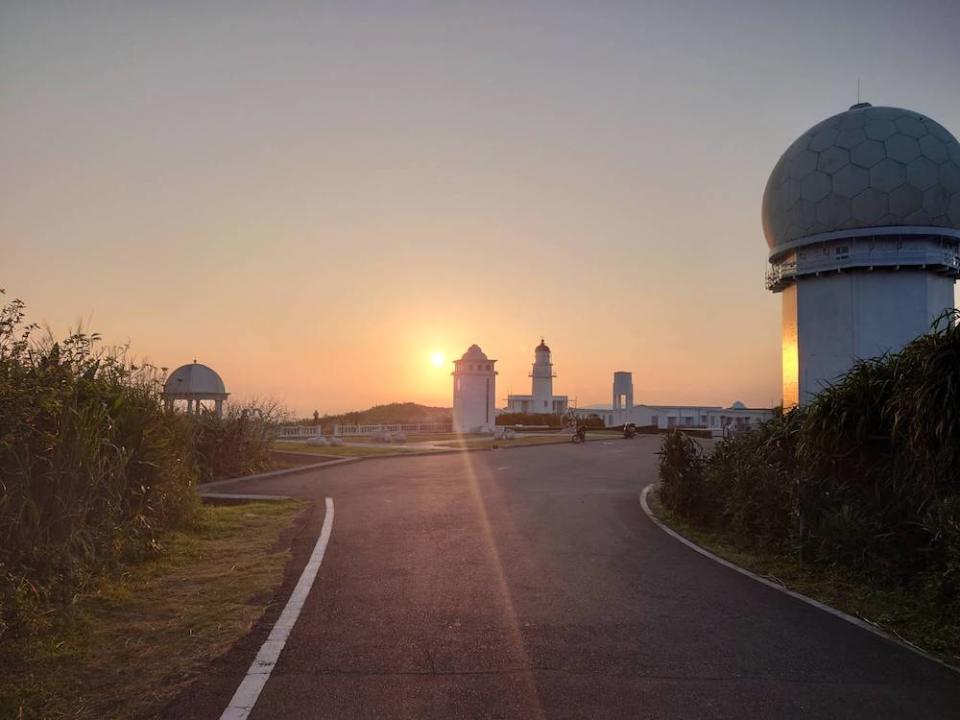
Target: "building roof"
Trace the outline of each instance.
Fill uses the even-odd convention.
[[[208,367],[195,361],[193,363],[182,366],[170,373],[165,382],[163,394],[181,396],[195,395],[196,396],[227,395],[223,381],[215,371]]]
[[[540,343],[534,351],[541,352],[539,351],[551,352],[549,346],[545,345],[544,338],[542,338]]]
[[[489,360],[487,356],[477,344],[472,344],[463,355],[460,359],[464,360],[483,361]]]
[[[789,146],[773,169],[764,192],[762,210],[763,230],[771,250],[810,237],[838,231],[885,227],[946,228],[946,234],[960,237],[960,160],[960,145],[955,137],[939,123],[915,111],[892,107],[874,107],[867,103],[860,103],[811,127]]]

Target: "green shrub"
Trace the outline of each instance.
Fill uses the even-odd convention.
[[[687,519],[724,530],[741,544],[781,552],[799,549],[809,562],[841,565],[892,586],[917,588],[953,612],[960,611],[960,329],[956,312],[937,321],[930,333],[915,340],[898,353],[856,363],[849,372],[818,394],[809,404],[774,419],[756,429],[719,442],[710,457],[703,459],[671,433],[664,439],[660,468],[664,505]]]
[[[786,549],[796,540],[795,503],[797,479],[794,471],[796,418],[793,414],[771,420],[750,432],[742,433],[718,442],[705,468],[706,484],[710,501],[715,509],[712,522],[736,533],[744,545],[781,551]]]
[[[223,419],[209,413],[193,417],[192,455],[197,468],[199,483],[251,474],[267,470],[270,466],[270,450],[274,439],[277,424],[283,416],[278,404],[271,401],[253,401],[243,405],[228,405]]]
[[[188,519],[196,507],[195,476],[188,456],[189,428],[181,417],[164,413],[158,400],[159,382],[154,371],[94,351],[98,337],[77,332],[58,343],[49,338],[37,343],[31,336],[35,328],[24,324],[22,303],[15,301],[0,309],[0,522],[0,601],[4,625],[14,628],[30,617],[28,605],[53,599],[64,600],[114,561],[155,551],[159,530]]]
[[[705,487],[703,451],[700,445],[684,433],[672,429],[665,434],[659,454],[660,497],[665,506],[682,517],[693,519],[704,519],[707,515],[708,500]]]
[[[275,402],[231,406],[224,420],[211,415],[192,416],[164,410],[161,400],[162,381],[155,368],[134,366],[122,353],[112,355],[97,351],[98,336],[77,332],[61,341],[33,338],[36,327],[25,323],[23,302],[13,301],[0,308],[0,632],[26,633],[49,617],[49,608],[70,601],[74,594],[89,587],[106,569],[162,551],[162,532],[192,521],[198,506],[197,481],[240,475],[267,468],[272,431],[282,414]]]

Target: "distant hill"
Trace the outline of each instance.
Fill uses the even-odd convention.
[[[321,417],[321,422],[325,425],[334,423],[345,424],[386,424],[409,423],[442,423],[451,421],[451,408],[432,407],[410,402],[404,403],[393,403],[375,406],[363,411],[350,412],[334,415],[325,415]],[[302,419],[302,423],[309,424],[313,422],[313,417]]]

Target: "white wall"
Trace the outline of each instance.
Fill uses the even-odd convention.
[[[791,375],[796,374],[799,403],[807,402],[828,383],[848,371],[856,358],[870,358],[898,349],[929,330],[931,322],[946,309],[954,306],[953,279],[920,270],[880,271],[871,272],[848,272],[798,279],[795,288],[787,288],[783,298],[784,400],[789,401]],[[797,368],[793,369],[788,346],[795,331],[797,346]]]
[[[493,432],[495,428],[495,420],[496,376],[495,372],[477,372],[454,373],[453,428],[454,432]]]
[[[533,413],[550,413],[554,412],[553,403],[553,372],[550,352],[543,350],[535,350],[535,361],[532,367],[532,377]]]
[[[617,426],[629,422],[641,426],[654,425],[662,429],[673,427],[700,427],[718,430],[731,425],[757,424],[773,418],[772,409],[760,408],[723,408],[715,406],[657,406],[635,405],[629,410],[579,408],[577,414],[584,417],[593,414],[602,417],[606,426]]]
[[[632,373],[626,372],[614,372],[613,389],[612,406],[614,410],[629,410],[633,405],[633,392]]]

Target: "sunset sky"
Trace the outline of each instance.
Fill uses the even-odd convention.
[[[541,334],[554,351],[556,390],[583,405],[608,402],[613,371],[633,370],[636,402],[770,405],[780,401],[779,298],[763,288],[767,250],[759,223],[762,188],[781,152],[810,125],[855,103],[858,77],[865,101],[915,108],[960,133],[960,2],[545,2],[353,2],[1,2],[0,10],[0,287],[27,302],[30,316],[61,333],[80,320],[110,343],[129,343],[137,355],[171,368],[196,358],[219,371],[234,397],[273,396],[303,415],[357,409],[394,400],[451,405],[450,360],[475,342],[499,362],[498,395],[529,392],[528,370]]]

